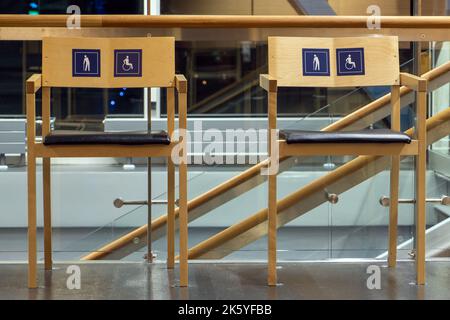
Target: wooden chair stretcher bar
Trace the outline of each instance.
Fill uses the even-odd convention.
[[[46,146],[41,143],[36,143],[34,147],[36,157],[117,157],[167,157],[171,155],[172,149],[180,142],[174,141],[169,145],[140,145],[136,146],[103,144],[93,145],[60,145]]]
[[[360,143],[341,143],[337,144],[333,143],[320,143],[312,144],[314,143],[302,144],[288,144],[283,140],[278,140],[279,146],[279,153],[280,157],[291,156],[311,156],[356,155],[390,155],[395,156],[414,155],[418,155],[418,140],[413,140],[410,144],[400,143],[372,143],[368,144]]]

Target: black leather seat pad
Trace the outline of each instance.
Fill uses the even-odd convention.
[[[280,138],[286,140],[286,144],[305,143],[407,143],[407,144],[411,143],[411,139],[407,134],[386,129],[376,129],[370,130],[355,131],[341,131],[335,132],[313,131],[291,130],[280,130]]]
[[[145,145],[149,144],[170,145],[170,138],[166,131],[155,131],[150,133],[146,132],[129,132],[107,133],[103,132],[89,133],[58,133],[52,132],[44,138],[43,145],[74,145],[78,144],[82,145],[99,144],[108,144],[131,145]]]

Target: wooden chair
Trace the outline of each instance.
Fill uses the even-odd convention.
[[[166,157],[168,162],[167,170],[168,206],[168,228],[167,232],[168,268],[174,268],[175,256],[174,250],[175,228],[175,165],[172,153],[180,159],[179,167],[180,261],[180,286],[188,286],[187,245],[187,179],[186,142],[181,133],[177,142],[172,138],[175,128],[175,89],[178,96],[179,131],[186,130],[187,112],[187,82],[184,76],[175,74],[175,39],[170,37],[150,38],[43,38],[43,51],[42,74],[33,74],[26,83],[27,123],[28,182],[28,287],[37,288],[36,201],[36,158],[43,158],[44,249],[46,270],[52,270],[51,192],[50,159],[58,157]],[[116,88],[142,88],[159,87],[167,89],[167,131],[155,132],[105,133],[87,134],[57,133],[50,130],[51,87]],[[36,142],[35,95],[42,88],[42,142]]]
[[[268,93],[269,162],[268,177],[268,284],[272,286],[277,284],[276,262],[277,222],[277,171],[269,169],[281,158],[292,156],[357,155],[382,155],[391,157],[390,183],[390,203],[388,265],[393,268],[396,264],[397,248],[398,199],[400,156],[416,156],[416,271],[418,284],[425,284],[425,189],[426,151],[426,130],[427,80],[410,74],[400,73],[399,64],[398,37],[346,38],[305,38],[271,37],[268,40],[269,52],[269,74],[260,76],[260,84]],[[391,86],[391,129],[367,130],[348,132],[317,132],[293,130],[277,131],[277,87],[352,87],[354,86]],[[417,123],[414,140],[400,131],[400,91],[402,85],[415,90],[417,99]]]

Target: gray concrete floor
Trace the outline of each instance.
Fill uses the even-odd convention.
[[[190,264],[190,285],[187,289],[177,287],[178,269],[168,271],[164,264],[126,263],[122,262],[110,263],[100,262],[92,263],[73,262],[81,268],[81,290],[68,290],[66,284],[68,275],[66,271],[69,264],[57,264],[52,272],[44,271],[39,265],[39,289],[27,289],[27,264],[6,263],[0,264],[0,299],[181,299],[256,299],[260,300],[271,299],[450,299],[450,261],[432,261],[427,263],[427,284],[423,286],[414,285],[415,271],[413,262],[399,262],[396,269],[388,269],[383,262],[305,262],[279,263],[279,281],[283,284],[276,287],[266,287],[266,265],[262,263],[207,263],[199,262]],[[381,267],[381,289],[368,290],[367,285],[367,267],[373,263]]]

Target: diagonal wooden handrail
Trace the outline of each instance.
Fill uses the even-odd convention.
[[[190,222],[210,211],[207,205],[212,203],[216,206],[224,203],[241,194],[238,192],[233,192],[233,189],[250,182],[253,178],[257,181],[251,185],[250,188],[257,186],[265,181],[266,177],[260,175],[260,169],[267,165],[267,161],[262,161],[236,176],[195,198],[188,202],[189,218]],[[390,111],[390,94],[387,94],[328,126],[323,129],[323,131],[330,131],[349,130],[367,127],[370,124],[382,119],[388,115]],[[135,238],[143,239],[147,232],[147,225],[143,225],[129,233],[90,253],[83,257],[82,260],[114,259],[121,258],[133,252],[139,248],[145,246],[145,241],[139,241],[138,244],[134,243]],[[450,76],[450,62],[446,63],[422,75],[422,77],[430,81],[429,89],[432,90],[448,82],[448,76]],[[153,221],[151,225],[153,238],[155,240],[164,235],[167,219],[167,215],[163,215]],[[412,90],[402,86],[401,91],[401,97],[412,94]],[[279,161],[282,163],[288,161],[288,157]],[[407,99],[403,99],[402,105],[407,104]],[[178,217],[178,208],[175,212],[176,220]],[[285,168],[289,167],[289,163]]]

